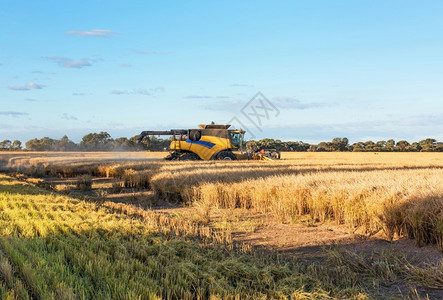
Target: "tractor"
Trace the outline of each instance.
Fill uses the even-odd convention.
[[[241,129],[229,129],[231,125],[203,124],[199,124],[197,129],[174,129],[167,131],[145,131],[141,132],[138,138],[138,144],[142,141],[145,136],[154,135],[167,135],[173,137],[170,146],[171,153],[165,158],[168,160],[232,160],[257,159],[276,159],[280,158],[280,153],[274,149],[262,149],[257,151],[249,152],[244,152],[244,137],[245,131]]]

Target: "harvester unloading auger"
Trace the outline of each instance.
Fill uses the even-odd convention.
[[[280,152],[274,149],[261,149],[257,151],[244,152],[244,137],[245,131],[238,129],[228,129],[231,125],[220,125],[212,124],[208,125],[200,124],[198,129],[175,129],[167,131],[145,131],[141,132],[138,138],[138,144],[142,141],[145,136],[154,135],[167,135],[173,137],[170,146],[171,154],[165,159],[172,160],[233,160],[256,159],[271,160],[280,158]]]

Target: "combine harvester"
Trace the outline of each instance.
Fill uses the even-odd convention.
[[[203,124],[199,124],[199,129],[175,129],[168,131],[145,131],[141,132],[138,138],[138,144],[142,141],[145,136],[154,135],[168,135],[173,138],[170,145],[171,153],[166,159],[171,160],[243,160],[252,159],[265,160],[280,159],[280,153],[275,149],[263,149],[256,151],[244,151],[244,137],[245,131],[238,129],[229,129],[230,125],[219,125],[213,124],[207,125]]]

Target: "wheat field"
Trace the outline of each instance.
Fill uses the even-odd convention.
[[[101,194],[93,193],[94,183],[80,193],[74,190],[61,191],[44,184],[49,177],[82,182],[97,178],[110,181],[120,191],[151,191],[151,197],[185,207],[206,210],[250,211],[263,214],[281,224],[296,224],[306,217],[320,224],[329,223],[345,226],[350,234],[357,232],[369,238],[382,235],[389,240],[405,238],[414,240],[418,246],[433,245],[443,252],[443,155],[436,153],[284,153],[279,161],[249,161],[169,162],[160,160],[162,153],[114,154],[80,153],[73,155],[60,153],[50,154],[7,153],[0,160],[8,175],[0,175],[0,296],[7,299],[245,299],[378,298],[384,296],[380,285],[392,286],[400,280],[406,285],[443,289],[443,262],[427,267],[412,265],[400,255],[387,251],[369,258],[348,251],[330,250],[324,260],[311,262],[295,257],[289,259],[257,252],[246,244],[233,242],[230,231],[197,221],[160,213],[128,203],[107,201]]]
[[[323,267],[323,274],[317,274],[315,269],[306,272],[307,266],[297,263],[282,263],[277,259],[267,259],[233,248],[227,237],[183,221],[175,220],[150,212],[138,210],[126,205],[107,202],[99,204],[55,194],[0,174],[0,297],[7,299],[212,299],[303,298],[355,297],[361,299],[366,298],[364,291],[358,288],[343,290],[344,286],[358,283],[334,280],[335,272],[345,272],[336,266],[330,270]],[[311,268],[322,268],[320,265],[312,264]],[[347,272],[354,272],[348,267]]]

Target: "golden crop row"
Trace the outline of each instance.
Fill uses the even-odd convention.
[[[268,213],[272,213],[283,222],[291,222],[303,215],[309,215],[315,220],[323,221],[331,220],[340,224],[347,224],[351,232],[362,228],[366,234],[373,234],[383,229],[390,239],[395,235],[414,237],[419,245],[426,243],[437,243],[443,250],[443,169],[423,167],[391,168],[375,165],[369,167],[362,165],[356,167],[340,166],[305,167],[281,164],[235,165],[220,164],[203,168],[179,166],[175,169],[170,166],[162,167],[150,176],[150,184],[157,196],[175,201],[180,200],[190,203],[199,202],[199,206],[227,208],[251,208]]]

